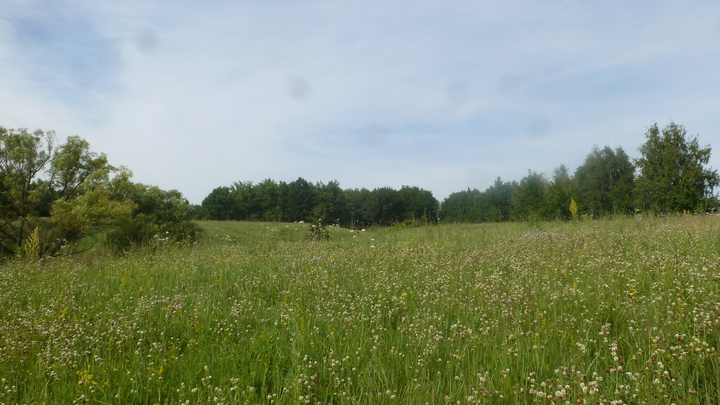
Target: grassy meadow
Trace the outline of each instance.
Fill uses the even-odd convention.
[[[15,261],[0,266],[0,404],[445,404],[714,404],[720,401],[720,216],[686,216],[660,219],[619,219],[595,222],[524,224],[450,225],[358,231],[332,228],[330,241],[306,240],[307,224],[203,222],[208,237],[192,246],[163,245],[119,257],[99,253],[34,262]]]

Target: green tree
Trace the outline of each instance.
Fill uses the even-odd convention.
[[[252,181],[246,181],[244,182],[238,181],[233,183],[231,187],[230,186],[231,193],[236,203],[237,215],[235,219],[242,220],[258,220],[260,215],[259,208],[256,203],[256,199],[254,193],[254,187]]]
[[[326,223],[345,223],[349,221],[350,217],[347,207],[346,197],[337,181],[332,181],[326,184],[318,182],[315,187],[317,191],[316,198],[316,204],[311,212],[315,220],[321,220]]]
[[[453,193],[443,201],[441,208],[441,216],[444,222],[469,222],[473,223],[482,222],[497,222],[509,220],[514,196],[518,186],[516,182],[503,182],[499,176],[492,185],[482,192],[476,189],[469,189],[464,191]]]
[[[51,224],[46,233],[48,241],[45,245],[47,255],[53,255],[61,249],[80,240],[96,227],[114,225],[127,220],[131,217],[135,204],[128,197],[128,192],[132,189],[131,172],[125,168],[116,168],[110,165],[105,155],[92,152],[88,142],[78,136],[70,136],[63,145],[58,147],[51,161],[49,170],[50,184],[55,199],[51,206]]]
[[[366,207],[368,201],[371,193],[369,189],[363,188],[361,189],[347,189],[343,191],[344,199],[347,205],[346,205],[349,218],[349,226],[353,228],[362,227],[371,222],[367,214],[368,211]]]
[[[494,183],[483,193],[486,197],[486,204],[483,210],[484,219],[488,222],[498,222],[511,220],[511,209],[514,197],[518,190],[518,186],[517,182],[505,182],[498,176]]]
[[[639,149],[641,157],[635,162],[639,173],[635,190],[638,207],[659,213],[701,210],[706,209],[702,205],[703,201],[712,196],[713,188],[718,185],[720,179],[717,172],[706,167],[711,154],[711,147],[700,147],[697,137],[688,137],[685,128],[674,123],[670,123],[661,132],[656,123],[646,133],[647,140]]]
[[[109,165],[106,156],[90,151],[88,142],[77,136],[71,136],[62,145],[56,146],[54,132],[38,130],[32,133],[24,129],[10,130],[0,127],[0,252],[6,255],[27,254],[45,256],[82,251],[81,242],[107,226],[116,227],[130,220],[138,206],[132,198],[137,187],[130,180],[131,172],[124,168],[116,168]],[[180,226],[181,221],[175,216],[170,222]]]
[[[121,251],[134,246],[143,246],[148,244],[152,241],[163,242],[180,242],[196,239],[202,232],[198,225],[191,221],[191,206],[179,191],[175,190],[166,191],[154,186],[139,184],[133,184],[128,193],[128,201],[133,203],[132,216],[127,216],[120,225],[108,234],[108,241],[113,248]]]
[[[282,217],[282,212],[280,206],[280,187],[273,179],[267,179],[257,184],[253,188],[254,203],[253,205],[257,211],[256,218],[266,221],[279,221]]]
[[[543,209],[545,205],[545,190],[547,181],[542,174],[531,171],[520,181],[519,185],[512,201],[511,210],[511,219],[520,221],[536,220],[543,216]]]
[[[240,209],[239,204],[235,196],[230,187],[223,186],[213,189],[209,195],[203,199],[201,205],[208,218],[214,220],[236,220],[240,219]]]
[[[634,168],[627,154],[620,148],[613,150],[607,146],[602,149],[594,146],[590,154],[588,154],[583,164],[577,168],[574,176],[576,200],[581,213],[588,214],[596,218],[608,214],[626,214],[632,211],[632,193],[634,182]]]
[[[635,167],[628,156],[620,146],[615,151],[615,155],[611,162],[610,170],[611,184],[609,191],[610,200],[612,205],[613,213],[618,214],[628,214],[632,213],[634,209],[633,192],[635,185]]]
[[[398,193],[398,197],[403,207],[404,211],[402,214],[402,220],[420,220],[433,222],[437,220],[437,213],[439,202],[435,199],[430,191],[422,189],[418,187],[402,186]]]
[[[561,219],[565,220],[570,218],[571,214],[569,208],[572,190],[572,179],[565,164],[562,164],[554,170],[552,181],[547,185],[546,202],[546,214],[549,219]]]
[[[108,174],[101,171],[96,172],[80,191],[57,199],[52,205],[50,221],[46,223],[46,240],[43,255],[54,255],[58,253],[64,248],[70,248],[71,253],[77,248],[76,244],[86,236],[92,234],[97,227],[115,226],[131,219],[136,206],[134,202],[127,197],[127,193],[133,185],[130,181],[130,171],[122,169],[111,178],[108,178]],[[102,183],[99,178],[105,178]]]
[[[65,143],[58,148],[52,160],[51,167],[51,178],[52,186],[57,192],[57,197],[70,199],[82,192],[83,186],[92,181],[99,182],[107,181],[107,175],[115,169],[109,165],[105,154],[99,154],[90,151],[89,142],[77,136],[70,136]]]
[[[283,195],[285,202],[283,212],[286,221],[303,221],[311,219],[312,215],[312,210],[316,204],[316,200],[317,188],[312,184],[301,177],[296,180],[287,184],[286,192]]]
[[[0,178],[2,182],[2,194],[0,212],[0,249],[7,254],[17,252],[30,233],[36,226],[38,215],[37,209],[43,197],[48,191],[48,181],[38,181],[41,174],[43,174],[52,158],[56,144],[54,131],[45,132],[40,130],[31,133],[24,129],[7,129],[0,126]]]
[[[481,195],[480,191],[476,189],[469,189],[450,194],[442,203],[441,208],[441,217],[444,222],[480,222],[480,219],[477,217],[476,212],[477,207],[475,205]]]
[[[365,214],[370,222],[380,225],[391,225],[401,221],[403,217],[403,207],[399,198],[398,191],[390,187],[377,188],[371,191],[365,204]]]

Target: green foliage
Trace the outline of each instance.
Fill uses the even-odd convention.
[[[345,223],[349,222],[349,215],[347,211],[347,204],[346,197],[337,181],[332,181],[327,184],[320,182],[315,186],[317,190],[315,206],[311,210],[311,217],[316,219],[329,218],[339,223]]]
[[[658,213],[675,213],[685,211],[703,211],[706,207],[700,206],[712,193],[713,188],[717,186],[720,179],[717,172],[706,168],[711,152],[711,147],[700,147],[697,137],[688,138],[685,128],[674,123],[670,123],[661,132],[656,123],[646,133],[647,142],[638,149],[642,155],[637,161],[639,173],[636,188],[637,203],[640,208]]]
[[[447,223],[460,222],[476,223],[481,222],[499,222],[509,220],[512,202],[518,186],[517,183],[503,182],[499,176],[491,187],[482,192],[476,189],[470,189],[452,194],[441,203],[440,208],[440,217],[442,221]]]
[[[202,233],[198,225],[191,221],[191,206],[178,190],[165,191],[155,186],[135,184],[129,194],[129,199],[135,206],[131,216],[118,227],[108,233],[107,238],[108,244],[117,251],[122,251],[137,246],[146,246],[152,242],[162,241],[173,242],[195,241]]]
[[[571,200],[569,207],[569,210],[571,214],[573,219],[576,219],[578,214],[578,206],[576,202],[572,197]]]
[[[476,213],[477,202],[476,198],[481,195],[480,191],[476,189],[468,190],[452,193],[443,202],[441,208],[441,217],[444,222],[452,223],[467,222],[480,222],[480,216]]]
[[[0,181],[2,179],[0,205],[0,250],[8,255],[17,253],[33,228],[38,216],[37,208],[48,189],[48,183],[43,181],[36,181],[46,168],[52,158],[55,147],[55,135],[53,131],[45,132],[40,130],[30,133],[26,129],[10,130],[0,126]]]
[[[421,220],[424,222],[436,222],[439,203],[433,196],[431,192],[417,187],[406,186],[402,186],[398,193],[398,197],[405,210],[402,216],[403,220]]]
[[[370,197],[371,191],[365,188],[360,189],[346,189],[343,194],[346,196],[347,210],[347,215],[349,218],[348,227],[353,228],[362,228],[365,224],[370,222],[367,216],[365,207]]]
[[[64,246],[77,243],[93,227],[115,225],[130,220],[136,205],[130,199],[113,199],[112,189],[106,185],[95,185],[93,188],[73,198],[62,197],[53,203],[51,219],[54,225],[52,235],[52,239],[56,241],[47,253],[52,256]]]
[[[202,201],[202,208],[209,218],[217,220],[235,220],[240,219],[240,212],[239,203],[233,194],[230,187],[217,187]]]
[[[634,185],[634,167],[626,153],[620,148],[613,150],[606,146],[602,150],[594,146],[591,153],[587,156],[583,164],[575,171],[575,191],[582,214],[587,214],[596,218],[604,215],[615,214],[627,214],[632,212],[632,192]]]
[[[399,222],[403,209],[398,196],[398,191],[389,187],[384,187],[373,190],[370,194],[365,206],[365,216],[372,221],[380,225],[391,225]]]
[[[253,186],[254,205],[256,214],[254,215],[254,219],[266,221],[280,221],[282,217],[282,213],[280,205],[280,187],[273,179],[267,179]]]
[[[320,218],[311,224],[306,235],[309,240],[316,241],[329,240],[331,235],[330,232],[329,225],[324,223],[322,218]]]
[[[573,180],[564,164],[555,169],[552,180],[548,185],[546,191],[546,203],[545,212],[548,219],[558,219],[565,220],[570,219],[570,212],[568,209],[568,205],[571,198],[573,184]]]
[[[543,216],[543,210],[545,206],[545,190],[547,182],[543,175],[530,171],[528,175],[521,180],[514,196],[511,208],[511,219],[519,221],[536,220]]]
[[[53,189],[57,191],[57,196],[69,200],[82,193],[85,189],[92,188],[96,185],[107,182],[109,174],[115,170],[113,167],[109,166],[107,158],[104,154],[98,154],[90,151],[88,142],[77,136],[70,136],[64,144],[59,147],[53,157],[50,172]]]
[[[518,185],[516,182],[503,182],[499,176],[492,186],[487,189],[485,193],[487,202],[485,212],[485,220],[488,222],[506,221],[510,219],[512,202],[517,191]]]
[[[285,221],[293,221],[306,220],[312,217],[312,211],[315,206],[317,191],[313,184],[301,177],[296,180],[287,184],[284,188],[283,199],[283,213]]]
[[[205,217],[215,220],[227,220],[304,221],[316,221],[320,218],[327,218],[336,223],[351,227],[360,227],[371,224],[391,225],[408,219],[412,219],[432,222],[437,220],[439,202],[427,191],[417,187],[403,186],[399,191],[388,187],[371,190],[342,190],[337,180],[325,184],[321,182],[314,184],[299,177],[296,181],[289,183],[282,182],[276,183],[269,178],[258,184],[247,182],[236,182],[230,187],[220,187],[213,190],[202,202],[202,212],[193,214],[195,218]]]
[[[130,171],[123,167],[117,168],[109,165],[106,155],[90,151],[89,143],[80,137],[72,136],[58,146],[53,132],[36,131],[31,133],[24,129],[10,131],[0,126],[0,254],[7,256],[20,255],[40,257],[74,253],[84,249],[82,241],[95,234],[97,230],[117,227],[109,239],[119,246],[131,242],[139,244],[160,233],[173,240],[193,239],[198,233],[198,228],[188,221],[189,207],[178,191],[165,192],[157,188],[132,184]]]
[[[672,209],[678,211],[707,211],[720,205],[712,190],[720,182],[717,173],[703,168],[709,157],[710,148],[700,148],[695,140],[684,142],[684,129],[672,124],[664,131],[670,134],[661,138],[656,125],[648,131],[648,142],[640,151],[647,155],[637,161],[637,168],[621,147],[615,149],[594,147],[572,176],[566,166],[560,164],[550,179],[532,170],[519,182],[504,182],[499,178],[483,192],[473,189],[452,193],[440,205],[428,190],[403,185],[400,190],[384,187],[373,189],[341,189],[337,181],[313,184],[301,178],[289,183],[266,180],[259,184],[236,182],[230,187],[216,188],[203,202],[202,211],[193,215],[197,218],[224,220],[313,221],[319,218],[331,218],[344,226],[355,228],[376,225],[394,225],[410,219],[428,222],[482,222],[564,220],[580,215],[596,218],[614,215],[630,215],[638,208],[662,212]],[[579,210],[574,215],[568,208],[572,197]],[[635,169],[641,171],[636,188]]]

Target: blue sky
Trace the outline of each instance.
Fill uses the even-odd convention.
[[[467,188],[487,189],[498,175],[504,180],[520,180],[530,169],[549,175],[562,163],[574,172],[594,145],[619,147],[635,158],[648,126],[674,121],[716,149],[710,166],[720,169],[720,2],[713,0],[584,2],[553,0],[457,1],[180,1],[0,0],[0,125],[10,128],[54,129],[61,138],[76,134],[88,140],[93,150],[106,153],[113,164],[130,167],[136,181],[181,191],[192,203],[199,203],[212,189],[239,181],[283,180],[338,181],[343,188],[418,186],[432,191],[438,199]]]

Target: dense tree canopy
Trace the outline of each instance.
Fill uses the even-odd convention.
[[[1,205],[0,210],[0,248],[5,253],[16,253],[36,226],[38,214],[38,208],[43,198],[49,191],[49,181],[39,178],[40,174],[46,169],[53,157],[55,145],[55,135],[52,131],[46,132],[38,130],[31,134],[25,129],[16,130],[0,127],[0,179],[2,183],[0,190],[0,201]]]
[[[583,164],[575,171],[575,199],[581,208],[579,212],[596,217],[609,214],[629,214],[632,210],[632,192],[634,184],[634,173],[635,169],[628,156],[621,147],[614,150],[607,146],[602,149],[594,146],[591,152],[586,158]]]
[[[595,217],[614,214],[624,215],[639,211],[651,211],[657,213],[680,212],[701,212],[718,208],[718,200],[713,191],[720,181],[717,172],[706,167],[710,156],[710,147],[700,147],[696,138],[687,139],[685,128],[672,123],[661,131],[655,123],[646,133],[647,141],[640,149],[642,156],[633,163],[620,146],[614,150],[607,146],[601,149],[595,146],[572,176],[563,164],[555,172],[551,181],[546,180],[542,175],[532,171],[518,183],[503,183],[499,180],[485,191],[469,190],[451,194],[441,205],[442,220],[449,222],[480,222],[509,220],[525,220],[533,218],[551,219],[570,219],[570,200],[575,200],[580,214]]]
[[[546,217],[544,208],[546,204],[546,190],[548,183],[542,174],[534,172],[529,172],[528,175],[521,180],[515,192],[511,207],[511,219],[519,221],[533,220]]]
[[[707,209],[707,202],[719,180],[718,173],[705,167],[710,159],[711,147],[700,147],[697,137],[688,138],[684,127],[671,123],[661,131],[655,123],[646,133],[647,142],[639,148],[641,156],[636,162],[639,173],[636,190],[637,203],[640,208],[659,212],[672,212],[702,210]]]
[[[231,187],[220,187],[213,190],[202,202],[203,213],[205,218],[217,220],[272,220],[295,221],[320,221],[348,226],[363,226],[371,224],[390,225],[408,220],[421,221],[437,221],[439,202],[433,196],[431,192],[417,187],[403,186],[399,191],[388,187],[378,188],[371,191],[366,189],[353,189],[343,190],[337,181],[311,183],[301,177],[291,183],[279,182],[267,179],[260,183],[237,182]]]
[[[562,164],[554,170],[552,181],[548,183],[546,192],[545,215],[550,218],[564,220],[571,218],[571,213],[569,209],[569,202],[572,197],[573,178],[570,175],[566,166]]]
[[[24,129],[7,129],[0,126],[0,254],[6,256],[22,254],[40,256],[45,256],[77,251],[79,243],[98,229],[118,228],[132,221],[138,221],[143,208],[142,203],[155,194],[162,193],[159,189],[135,184],[130,181],[131,173],[126,168],[117,168],[110,165],[106,156],[91,151],[88,142],[78,136],[71,136],[63,143],[58,145],[54,132],[38,130],[32,133]],[[165,204],[162,208],[174,207],[174,217],[160,217],[154,207],[152,216],[143,218],[142,222],[146,229],[152,225],[159,225],[154,232],[170,233],[177,228],[169,225],[184,223],[183,235],[196,235],[188,214],[189,204],[174,190],[171,199],[165,198]],[[122,245],[118,242],[117,248],[124,248],[129,245]]]

